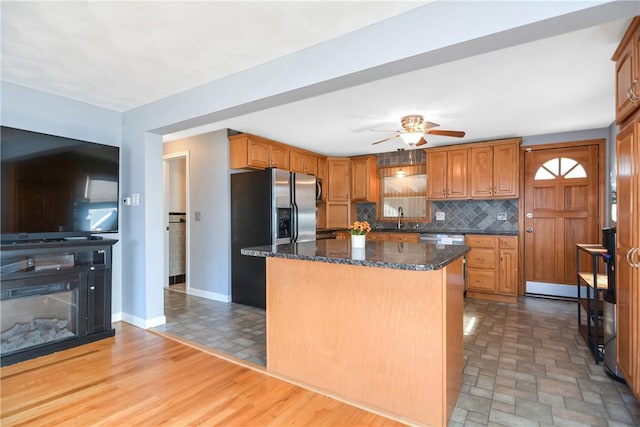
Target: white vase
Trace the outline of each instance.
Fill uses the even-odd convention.
[[[352,247],[351,256],[352,259],[357,260],[365,260],[366,258],[366,250],[367,249],[363,248]]]
[[[366,239],[366,235],[353,235],[352,234],[351,239],[352,248],[363,248],[365,247]]]

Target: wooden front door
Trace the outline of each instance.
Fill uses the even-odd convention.
[[[524,261],[526,292],[566,296],[576,296],[576,243],[599,243],[599,156],[598,144],[573,147],[535,150],[525,152],[524,227],[525,250]]]

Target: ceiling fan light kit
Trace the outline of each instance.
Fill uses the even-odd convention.
[[[404,130],[399,132],[395,135],[372,143],[374,145],[393,139],[400,136],[405,144],[412,146],[420,146],[428,143],[424,137],[427,134],[461,138],[465,136],[465,132],[461,131],[441,130],[433,130],[431,129],[440,126],[436,123],[425,121],[422,115],[408,115],[401,118],[401,123]]]
[[[412,144],[417,144],[423,137],[423,133],[421,132],[407,132],[409,133],[404,133],[400,134],[401,139],[402,138],[403,142],[409,145]]]

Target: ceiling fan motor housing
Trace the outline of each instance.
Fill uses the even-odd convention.
[[[402,118],[401,122],[404,129],[408,132],[420,132],[424,131],[423,126],[424,120],[421,115],[409,115]]]

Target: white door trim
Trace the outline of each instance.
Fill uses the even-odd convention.
[[[180,151],[163,155],[163,175],[164,197],[164,211],[165,225],[168,224],[169,213],[168,198],[169,200],[168,187],[168,175],[167,177],[168,162],[175,159],[181,158],[185,159],[185,172],[186,220],[185,253],[185,292],[189,293],[190,289],[190,210],[190,152],[188,151]],[[164,280],[163,287],[168,286],[168,266],[169,262],[168,237],[168,233],[164,232],[164,237]]]

